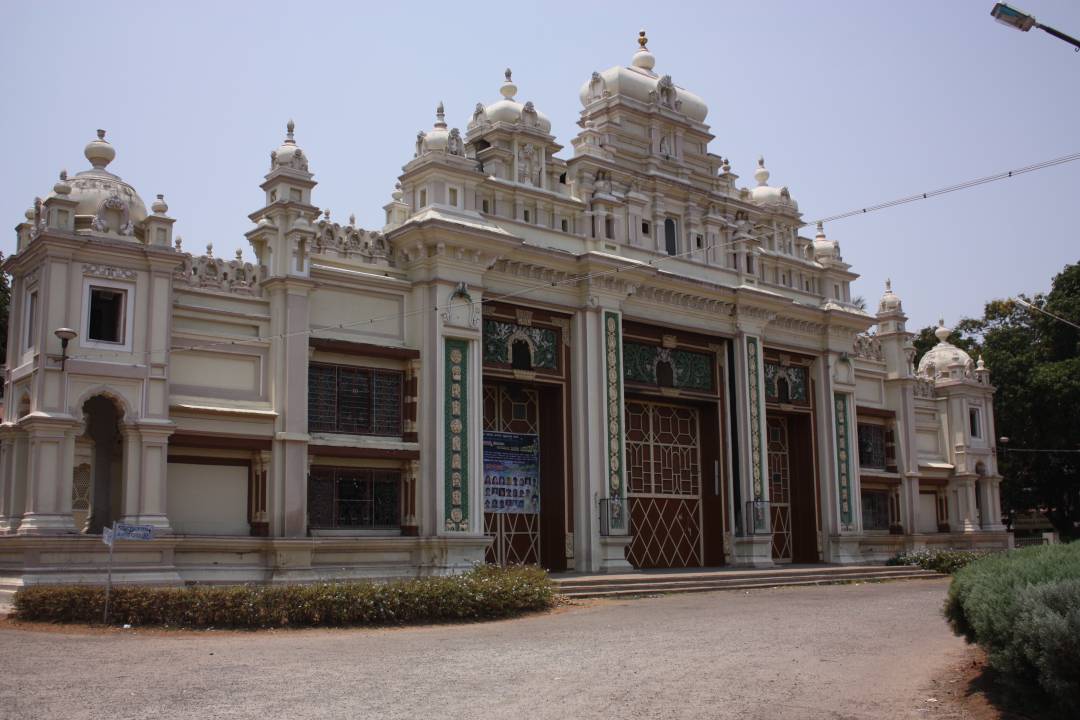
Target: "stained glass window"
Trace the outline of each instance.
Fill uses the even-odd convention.
[[[886,467],[885,434],[885,428],[879,425],[865,424],[858,424],[859,457],[860,467],[883,469]]]

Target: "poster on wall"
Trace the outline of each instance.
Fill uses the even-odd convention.
[[[539,435],[495,432],[485,432],[483,446],[484,488],[484,510],[488,513],[519,513],[534,514],[540,511],[539,482]]]

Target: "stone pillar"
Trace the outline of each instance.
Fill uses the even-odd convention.
[[[124,445],[123,506],[121,521],[132,524],[153,525],[157,532],[166,533],[171,531],[167,516],[167,461],[168,439],[173,430],[171,424],[143,423],[123,428]]]
[[[401,507],[402,519],[402,535],[409,536],[415,536],[419,534],[419,529],[416,516],[417,500],[417,491],[421,474],[419,460],[410,460],[403,474]]]
[[[741,327],[735,340],[736,416],[733,420],[738,429],[739,445],[737,449],[739,460],[740,506],[735,509],[741,534],[735,541],[735,558],[737,563],[766,567],[773,566],[772,554],[771,521],[768,505],[769,501],[763,347],[760,326],[747,328]]]
[[[35,418],[25,423],[28,435],[28,449],[26,507],[18,532],[27,535],[75,533],[72,515],[72,495],[74,444],[76,425],[73,421],[45,418]]]
[[[974,532],[979,529],[976,517],[976,480],[972,477],[964,476],[952,479],[949,484],[950,494],[950,522],[951,530],[955,532]]]
[[[0,424],[0,534],[15,533],[22,518],[23,506],[22,486],[24,476],[16,472],[17,438],[19,432],[11,423]]]
[[[982,512],[981,529],[988,531],[1002,531],[1006,529],[1001,520],[1002,515],[1000,504],[1000,478],[993,476],[987,476],[978,479],[977,493],[980,493]]]

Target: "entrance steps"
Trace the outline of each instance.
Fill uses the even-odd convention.
[[[556,592],[568,598],[614,598],[664,594],[769,588],[781,586],[796,586],[885,581],[905,579],[947,577],[943,574],[909,566],[860,565],[856,566],[822,565],[796,565],[762,569],[670,569],[634,571],[623,574],[605,574],[591,575],[568,573],[553,574],[552,579],[556,586]]]

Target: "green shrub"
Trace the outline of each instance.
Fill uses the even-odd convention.
[[[991,667],[1000,672],[1004,680],[1018,689],[1042,688],[1059,703],[1076,702],[1080,657],[1080,542],[1067,545],[1035,546],[983,558],[957,572],[950,587],[944,608],[945,614],[955,632],[986,649]]]
[[[974,561],[988,555],[990,551],[976,550],[935,550],[925,549],[923,550],[901,552],[887,560],[885,564],[893,566],[902,565],[918,566],[923,569],[948,574],[952,574]]]
[[[550,607],[554,597],[553,587],[544,570],[528,567],[501,568],[481,565],[461,575],[381,582],[322,583],[303,585],[194,586],[179,588],[136,586],[114,586],[110,600],[110,622],[117,624],[241,628],[366,625],[391,625],[500,618]],[[101,622],[104,609],[104,588],[99,586],[58,586],[40,585],[19,589],[14,598],[16,617],[23,620],[61,622]]]

